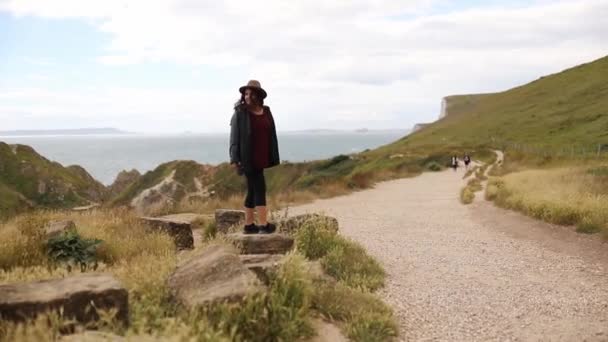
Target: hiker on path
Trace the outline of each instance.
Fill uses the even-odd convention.
[[[469,165],[471,161],[470,155],[465,153],[463,160],[464,160],[465,165],[465,169],[468,170]]]
[[[229,152],[231,163],[239,175],[244,175],[247,183],[247,193],[244,204],[245,208],[245,220],[244,233],[248,234],[259,233],[273,233],[276,229],[275,224],[267,222],[266,187],[264,175],[264,169],[280,164],[277,134],[273,117],[269,107],[264,105],[264,100],[268,95],[257,80],[250,80],[246,85],[239,88],[242,97],[234,104],[234,113],[231,119],[231,128]],[[259,225],[254,225],[254,210],[257,211]]]
[[[451,166],[455,172],[456,170],[457,172],[457,169],[459,165],[457,156],[453,155],[455,156],[452,156],[451,162]]]

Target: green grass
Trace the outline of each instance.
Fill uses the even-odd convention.
[[[376,260],[367,254],[364,248],[355,242],[336,233],[326,226],[327,222],[321,219],[312,219],[303,223],[295,234],[295,242],[297,250],[310,260],[320,260],[325,272],[349,286],[372,291],[384,286],[385,272]]]
[[[573,144],[577,146],[587,146],[591,149],[601,143],[608,143],[608,77],[608,56],[593,62],[574,67],[559,73],[543,77],[531,83],[502,92],[491,94],[452,96],[447,98],[448,114],[445,118],[413,134],[403,141],[404,145],[415,146],[431,144],[460,144],[477,146],[492,143],[492,138],[496,139],[497,147],[500,140],[511,141],[541,148],[571,148]]]

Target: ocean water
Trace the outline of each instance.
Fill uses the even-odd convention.
[[[131,135],[23,136],[0,137],[0,141],[10,144],[16,143],[29,145],[46,158],[60,163],[65,166],[77,164],[85,168],[94,178],[107,185],[111,184],[120,170],[130,170],[134,168],[143,173],[153,169],[162,163],[174,160],[193,160],[200,163],[215,164],[229,161],[228,152],[228,142],[229,138],[227,134],[184,134],[164,135],[135,134]],[[288,160],[293,162],[306,161],[328,158],[340,154],[346,154],[371,149],[395,141],[408,133],[402,130],[391,131],[341,132],[286,133],[278,135],[280,156],[282,160]]]

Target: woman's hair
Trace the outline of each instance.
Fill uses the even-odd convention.
[[[245,106],[244,93],[243,93],[238,101],[235,102],[234,107],[235,111],[239,110],[244,109]],[[252,91],[256,94],[255,98],[261,107],[262,106],[264,105],[264,100],[261,95],[259,91],[252,89]]]

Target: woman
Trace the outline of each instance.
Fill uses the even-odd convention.
[[[453,155],[451,161],[451,165],[454,171],[457,171],[457,169],[459,165],[458,159],[457,156]]]
[[[264,169],[275,166],[280,163],[275,123],[269,107],[263,105],[267,94],[258,81],[252,80],[239,89],[241,96],[240,100],[235,103],[233,115],[231,119],[231,130],[229,151],[231,163],[239,175],[245,174],[247,185],[247,193],[244,204],[246,216],[245,220],[244,233],[249,234],[261,232],[266,233],[273,233],[276,229],[275,225],[267,221],[266,192]],[[259,225],[254,225],[254,210],[257,211]]]

